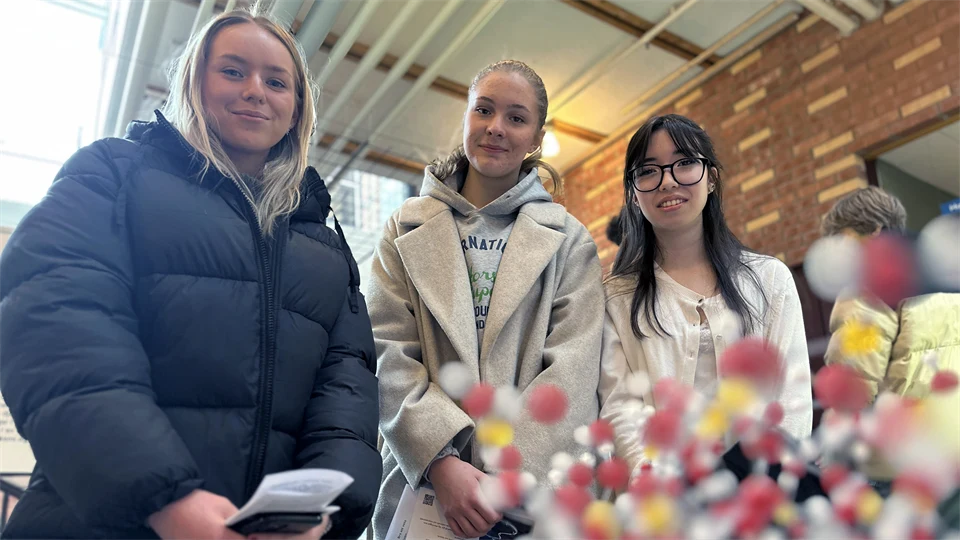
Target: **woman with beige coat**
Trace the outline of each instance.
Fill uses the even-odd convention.
[[[544,482],[553,453],[577,451],[573,430],[598,418],[597,391],[603,315],[602,274],[594,242],[585,227],[554,202],[539,178],[538,169],[547,169],[558,187],[557,173],[539,160],[548,100],[542,81],[531,68],[518,61],[501,61],[482,70],[471,83],[462,146],[450,156],[427,167],[420,197],[407,200],[388,222],[374,259],[369,302],[377,350],[384,477],[372,527],[375,538],[384,539],[405,485],[415,489],[425,480],[431,483],[453,533],[462,537],[483,537],[502,517],[478,491],[486,470],[474,439],[474,421],[438,384],[442,365],[461,361],[474,380],[496,387],[515,386],[523,400],[538,385],[549,383],[565,390],[569,406],[564,420],[546,427],[533,421],[524,410],[514,422],[514,445],[523,456],[523,468]]]

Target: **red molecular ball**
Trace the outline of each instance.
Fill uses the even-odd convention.
[[[783,438],[777,431],[766,431],[755,441],[748,444],[744,444],[744,454],[751,459],[763,459],[770,464],[775,464],[780,462],[780,458],[783,447]]]
[[[672,497],[678,497],[684,490],[684,485],[680,478],[676,477],[668,477],[663,482],[662,486],[665,493]]]
[[[463,407],[467,414],[473,418],[479,418],[488,414],[492,407],[494,398],[495,390],[491,385],[484,383],[477,383],[468,393],[464,398],[462,402]]]
[[[788,529],[788,534],[791,539],[799,539],[806,538],[807,534],[806,528],[803,522],[798,521],[790,526]]]
[[[782,422],[784,415],[783,407],[777,402],[772,402],[767,405],[764,414],[764,421],[770,426],[777,426]]]
[[[753,431],[754,431],[757,426],[757,422],[752,418],[746,416],[742,416],[735,419],[733,423],[733,433],[739,438],[743,438]]]
[[[905,298],[916,295],[916,274],[913,255],[909,246],[901,239],[888,235],[880,235],[867,241],[863,248],[862,269],[862,286],[865,291],[878,298],[893,309]]]
[[[516,471],[503,471],[498,476],[507,498],[506,505],[510,508],[514,508],[519,506],[522,500],[522,493],[520,472]]]
[[[771,388],[778,384],[782,377],[783,369],[783,362],[778,349],[767,341],[756,337],[748,337],[737,342],[725,349],[718,362],[718,373],[723,378],[738,378],[745,379],[763,388]]]
[[[681,430],[680,429],[681,415],[670,409],[664,409],[662,410],[657,410],[648,420],[644,430],[644,442],[653,446],[664,449],[671,448],[676,444]]]
[[[868,403],[870,398],[868,389],[865,383],[861,378],[859,372],[852,367],[842,364],[834,364],[822,368],[818,371],[814,380],[814,393],[816,397],[825,407],[844,412],[854,412],[863,409]]]
[[[590,524],[583,527],[582,531],[584,540],[609,540],[613,537],[610,536],[609,528],[601,525]]]
[[[533,418],[540,423],[549,424],[556,423],[563,419],[566,414],[568,402],[566,395],[560,388],[550,384],[543,384],[533,389],[527,403],[528,408]]]
[[[920,527],[915,527],[911,534],[911,540],[933,540],[936,538],[932,530],[926,528]]]
[[[635,497],[641,498],[649,496],[655,493],[659,488],[659,480],[655,477],[653,473],[648,470],[647,471],[643,471],[635,477],[628,488],[628,492]]]
[[[573,515],[579,517],[589,504],[592,499],[591,495],[583,488],[568,484],[559,488],[555,493],[555,500],[560,508]]]
[[[949,392],[957,388],[959,380],[958,381],[958,376],[955,372],[942,370],[936,372],[931,382],[931,390],[935,392]]]
[[[517,448],[511,445],[503,448],[500,453],[499,468],[503,470],[516,470],[520,468],[522,464],[522,456]]]
[[[591,424],[588,429],[594,446],[607,442],[612,442],[614,439],[614,428],[610,422],[602,419],[598,419]]]
[[[740,484],[739,497],[743,504],[755,511],[759,511],[768,519],[772,514],[777,505],[783,500],[784,494],[775,481],[765,475],[751,475]]]
[[[627,486],[630,474],[630,470],[628,465],[624,459],[614,457],[600,464],[597,469],[597,480],[602,487],[615,490],[622,490]]]
[[[834,503],[834,512],[837,518],[848,525],[854,525],[857,520],[857,514],[855,505],[850,503],[844,504]]]
[[[782,463],[783,470],[793,475],[799,479],[804,477],[807,473],[806,465],[798,459],[788,459]]]
[[[826,467],[822,470],[820,477],[821,486],[829,494],[835,487],[841,483],[848,477],[849,473],[848,469],[840,465],[834,464]]]
[[[933,502],[938,500],[937,492],[933,485],[926,479],[922,476],[914,472],[908,471],[902,473],[894,479],[893,487],[893,491],[902,494],[922,499],[928,502]]]
[[[568,470],[567,475],[570,482],[577,486],[585,488],[590,485],[593,480],[593,471],[589,466],[581,462],[576,462]]]
[[[653,390],[654,399],[659,410],[663,410],[667,409],[682,413],[686,409],[690,396],[690,389],[686,387],[676,380],[670,378],[661,379],[654,385]]]

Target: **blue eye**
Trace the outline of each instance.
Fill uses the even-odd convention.
[[[222,73],[232,77],[239,77],[243,75],[237,70],[233,68],[226,68],[222,70]]]
[[[268,81],[268,84],[277,88],[287,88],[286,84],[282,81],[275,79],[271,79],[273,80]]]

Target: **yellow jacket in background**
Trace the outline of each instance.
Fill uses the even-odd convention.
[[[888,391],[901,396],[916,399],[927,399],[927,412],[934,435],[956,459],[960,460],[960,390],[956,389],[946,394],[930,395],[930,383],[935,371],[923,361],[927,353],[936,352],[938,369],[960,372],[960,293],[935,293],[908,298],[900,303],[896,311],[878,301],[861,298],[838,299],[831,315],[830,328],[832,334],[825,357],[826,364],[847,363],[858,369],[867,383],[873,400],[881,392]],[[858,320],[877,331],[875,347],[852,354],[845,350],[842,329],[846,323]],[[876,479],[890,479],[894,473],[876,459],[865,465],[865,474]]]

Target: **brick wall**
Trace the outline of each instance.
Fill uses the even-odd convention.
[[[687,115],[704,127],[714,140],[724,168],[724,208],[731,228],[749,247],[779,257],[791,265],[801,262],[807,248],[818,236],[820,218],[838,197],[868,183],[861,154],[898,138],[922,125],[956,112],[960,105],[960,6],[957,0],[911,0],[888,10],[875,22],[867,22],[845,39],[829,24],[810,14],[663,111]],[[616,248],[604,236],[608,220],[622,206],[622,169],[629,133],[567,175],[565,203],[570,212],[587,225],[596,240],[605,269],[610,269]]]

